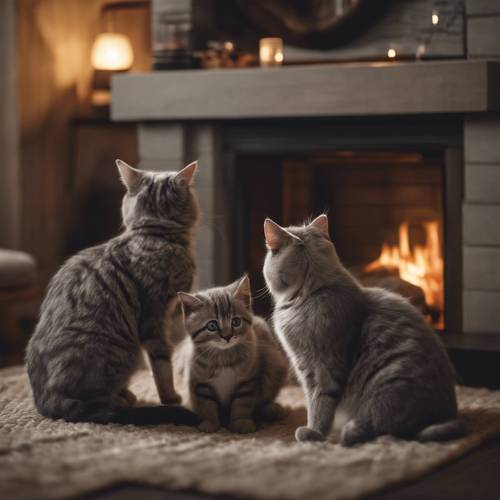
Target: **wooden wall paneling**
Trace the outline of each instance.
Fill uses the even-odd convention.
[[[91,76],[89,58],[91,45],[95,34],[92,29],[96,24],[99,7],[99,1],[68,0],[62,9],[58,0],[41,0],[34,3],[30,0],[19,0],[18,5],[18,34],[19,94],[21,143],[21,164],[23,195],[23,245],[38,258],[43,276],[50,275],[62,259],[64,243],[64,233],[67,226],[70,146],[69,118],[78,112],[88,94]]]
[[[122,33],[128,36],[131,42],[134,52],[134,60],[131,69],[132,72],[140,72],[149,71],[152,65],[151,40],[151,10],[150,6],[142,7],[124,7],[120,9],[110,11],[109,15],[104,16],[100,22],[101,29],[111,29],[115,32]],[[107,0],[100,0],[101,5],[108,4]],[[135,0],[131,0],[132,5]]]
[[[37,257],[44,277],[50,276],[64,257],[65,240],[69,225],[68,210],[71,205],[70,183],[72,174],[70,121],[73,116],[89,113],[90,109],[90,95],[93,73],[90,61],[91,47],[96,36],[105,27],[101,22],[101,7],[106,0],[18,0],[17,5],[18,59],[18,98],[19,108],[21,180],[23,197],[22,208],[22,234],[23,246]],[[149,56],[145,56],[149,26],[145,14],[126,17],[120,13],[116,19],[116,29],[128,33],[133,40],[142,39],[134,65],[139,69],[146,69],[149,64]],[[125,18],[130,25],[127,29]]]
[[[122,230],[120,210],[124,187],[120,180],[115,162],[115,158],[121,158],[134,166],[138,162],[136,125],[132,124],[117,125],[104,122],[95,122],[88,120],[78,120],[73,123],[73,146],[74,150],[70,191],[68,228],[65,234],[63,251],[65,255],[70,255],[82,249],[102,242],[118,234]]]
[[[18,141],[18,128],[16,94],[16,45],[15,0],[5,0],[0,3],[0,65],[1,69],[0,74],[0,247],[15,248],[20,247],[20,210],[21,198],[19,172]]]

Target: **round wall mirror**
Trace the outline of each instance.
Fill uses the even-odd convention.
[[[236,0],[237,5],[246,18],[250,20],[255,27],[270,36],[277,36],[283,38],[286,44],[315,49],[328,49],[346,43],[357,36],[377,20],[384,12],[386,7],[390,0],[292,0],[254,0],[250,2],[246,0]]]

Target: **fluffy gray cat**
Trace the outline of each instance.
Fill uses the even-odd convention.
[[[461,435],[464,430],[461,421],[457,419],[457,406],[454,388],[454,371],[444,348],[419,312],[400,296],[378,288],[362,288],[342,265],[329,236],[327,215],[321,215],[308,225],[283,228],[266,218],[264,229],[268,251],[264,265],[264,276],[275,302],[273,320],[277,335],[290,359],[305,392],[307,407],[307,426],[297,428],[296,440],[324,440],[331,429],[338,404],[345,421],[341,428],[341,443],[347,447],[386,434],[423,441],[448,439]]]
[[[172,382],[171,349],[164,332],[166,311],[178,292],[190,289],[196,267],[191,252],[191,235],[198,213],[196,200],[190,188],[197,164],[193,163],[178,172],[148,173],[134,169],[118,159],[117,166],[127,190],[122,203],[122,214],[125,232],[103,244],[82,251],[68,260],[53,277],[42,305],[38,324],[27,348],[26,361],[36,407],[43,416],[70,421],[112,422],[137,424],[172,423],[196,425],[200,421],[190,410],[174,406],[133,407],[135,398],[127,387],[130,377],[137,370],[142,347],[148,352],[159,397],[163,404],[180,402]]]
[[[209,289],[194,295],[179,293],[183,305],[186,330],[189,334],[186,340],[184,364],[189,386],[192,407],[202,419],[199,429],[205,432],[215,432],[224,424],[233,432],[248,433],[256,431],[256,422],[262,419],[275,419],[283,417],[286,411],[274,401],[287,376],[288,365],[266,322],[251,312],[251,295],[249,279],[245,277],[226,287]]]

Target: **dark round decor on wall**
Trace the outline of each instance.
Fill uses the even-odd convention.
[[[286,44],[313,49],[330,49],[344,44],[357,37],[383,16],[392,0],[283,0],[233,0],[246,18],[259,30],[270,36],[282,37]]]

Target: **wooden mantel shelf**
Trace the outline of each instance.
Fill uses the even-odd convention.
[[[500,62],[476,60],[458,60],[445,62],[393,63],[291,66],[274,69],[188,70],[119,75],[113,77],[112,92],[112,118],[117,121],[242,119],[259,118],[356,116],[461,113],[500,111]]]

